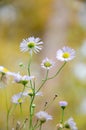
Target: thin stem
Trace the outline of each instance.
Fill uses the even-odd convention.
[[[30,68],[32,59],[32,55],[30,55],[30,59],[28,65],[28,75],[31,76]],[[32,81],[30,79],[30,83],[32,89]]]
[[[43,82],[42,83],[36,92],[36,93],[40,91],[40,90],[43,86],[47,80],[48,78],[48,76],[49,70],[47,70],[45,79],[41,81]]]
[[[8,105],[7,96],[7,92],[5,88],[5,91],[6,103],[7,115],[7,130],[9,130],[9,112]]]
[[[34,113],[34,109],[33,105],[32,107],[35,96],[35,81],[34,79],[33,86],[33,90],[32,88],[33,92],[33,95],[31,97],[30,110],[30,117],[29,126],[29,130],[34,130],[32,122]]]
[[[64,121],[64,109],[62,107],[62,113],[61,122],[63,125]]]
[[[49,108],[49,107],[54,101],[58,95],[55,95],[52,101],[51,99],[49,104],[47,104],[49,103],[45,104],[44,111],[48,108]]]
[[[42,128],[42,123],[40,123],[39,130],[43,129]]]
[[[30,117],[29,126],[29,130],[32,130],[33,128],[32,124],[33,112],[32,108],[33,109],[32,107],[35,96],[35,95],[32,97],[31,97],[30,110]]]
[[[40,120],[37,120],[36,124],[34,126],[33,130],[37,129],[38,127],[39,129],[41,124],[43,124],[38,121]]]
[[[36,93],[42,88],[46,81],[54,78],[58,75],[63,68],[67,62],[64,62],[64,63],[59,69],[56,73],[56,74],[51,77],[48,78],[48,74],[49,70],[47,70],[47,72],[45,80],[44,79],[41,85],[37,91]]]
[[[21,117],[23,115],[22,108],[22,103],[18,104],[20,105],[20,109]]]
[[[36,122],[33,128],[35,129],[37,127],[39,120],[36,120]]]
[[[20,130],[23,129],[28,119],[27,117],[23,122],[21,126],[20,125]]]
[[[30,57],[28,65],[28,75],[30,76],[31,75],[30,72],[30,67],[32,59],[32,58],[31,54]]]
[[[64,63],[59,69],[56,73],[56,74],[51,77],[50,77],[46,80],[49,80],[55,78],[60,72],[66,64],[68,62],[65,61]]]

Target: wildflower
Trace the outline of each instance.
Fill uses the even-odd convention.
[[[62,109],[63,109],[69,104],[65,101],[60,101],[59,104],[60,105]]]
[[[8,71],[5,67],[1,66],[0,67],[0,88],[2,88],[6,86],[8,82],[9,76],[11,72]]]
[[[14,77],[14,81],[17,83],[23,83],[21,84],[26,85],[28,82],[29,81],[35,77],[33,76],[28,76],[26,75],[22,76],[18,73],[13,75]]]
[[[61,130],[63,127],[64,126],[60,123],[59,122],[56,126],[57,130]]]
[[[15,73],[11,72],[6,68],[2,66],[0,66],[0,74],[1,72],[4,76],[6,74],[10,76],[14,74]]]
[[[23,40],[20,45],[21,52],[22,50],[24,52],[29,51],[30,53],[31,55],[33,51],[35,53],[36,53],[40,51],[42,48],[42,46],[40,46],[44,43],[41,41],[40,42],[40,38],[28,37],[30,38],[24,39]]]
[[[76,123],[75,123],[73,118],[69,118],[68,121],[65,122],[65,128],[70,128],[72,130],[78,130],[77,125],[76,127]]]
[[[24,91],[23,94],[25,96],[29,96],[27,95],[33,96],[33,94],[35,94],[37,96],[43,96],[42,92],[39,92],[35,93],[37,94],[33,93],[33,90],[32,89],[28,89]]]
[[[42,62],[41,65],[41,67],[48,70],[52,68],[53,67],[55,63],[51,60],[46,57]]]
[[[23,92],[24,97],[25,96],[29,96],[27,95],[33,96],[33,90],[31,89],[29,89]]]
[[[22,92],[21,92],[13,96],[12,97],[12,102],[16,104],[20,104],[23,103],[23,97]]]
[[[5,73],[9,72],[8,69],[4,68],[6,67],[0,66],[0,72],[5,74]]]
[[[72,60],[75,56],[75,50],[70,48],[66,46],[64,47],[63,48],[58,50],[56,54],[56,58],[61,61],[68,61]]]
[[[48,114],[48,113],[44,111],[41,111],[37,113],[36,114],[37,119],[41,121],[41,123],[43,123],[49,120],[52,120],[52,116]]]

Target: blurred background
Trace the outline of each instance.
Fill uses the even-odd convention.
[[[55,69],[51,70],[51,74],[55,73],[55,72],[62,63],[56,60],[56,51],[60,48],[66,45],[71,47],[76,50],[76,56],[74,60],[68,63],[58,77],[53,80],[49,81],[42,90],[44,95],[43,97],[38,97],[36,102],[41,105],[37,107],[36,111],[40,111],[40,110],[46,101],[50,102],[53,98],[55,94],[58,94],[58,97],[48,109],[48,113],[52,115],[54,119],[45,124],[44,129],[50,129],[48,130],[56,129],[56,125],[59,121],[61,116],[61,111],[58,103],[60,100],[64,100],[68,101],[68,106],[65,112],[65,119],[66,121],[69,117],[73,117],[76,123],[79,130],[86,130],[86,0],[0,0],[0,66],[3,66],[13,72],[21,72],[22,74],[26,73],[26,70],[19,67],[19,63],[23,63],[27,65],[29,57],[28,53],[21,53],[19,47],[22,39],[30,37],[30,36],[39,37],[43,40],[44,43],[42,52],[41,52],[33,57],[32,68],[32,74],[38,77],[37,85],[40,81],[43,76],[44,72],[41,68],[40,65],[41,62],[46,56],[55,60],[56,64]],[[3,88],[0,89],[0,130],[6,130],[6,99],[9,107],[11,106],[11,98],[13,94],[20,92],[23,86],[14,84],[10,85],[10,82],[5,89]],[[19,108],[18,106],[12,115],[11,114],[10,121],[10,130],[14,127],[15,128],[17,120],[21,121],[21,117],[19,112]],[[28,106],[24,102],[23,111],[23,116],[25,119],[28,114]]]

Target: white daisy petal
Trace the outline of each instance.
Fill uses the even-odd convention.
[[[41,121],[43,123],[49,120],[52,120],[52,116],[47,113],[48,112],[42,111],[40,111],[37,113],[36,114],[37,119]]]
[[[21,92],[17,94],[16,93],[13,97],[12,95],[12,101],[11,99],[12,103],[17,104],[23,103],[24,102],[22,94],[22,92]]]
[[[42,48],[42,46],[39,46],[43,44],[43,42],[39,40],[41,39],[39,38],[30,37],[26,39],[23,39],[23,40],[20,45],[20,50],[24,52],[29,51],[30,55],[31,54],[34,52],[35,53],[39,52]]]
[[[52,68],[54,65],[56,63],[46,57],[42,62],[41,65],[41,67],[48,70]]]
[[[72,117],[68,119],[65,123],[65,128],[70,128],[72,130],[78,130],[78,129],[75,122],[74,123],[74,119]]]
[[[56,54],[56,58],[61,61],[68,61],[72,60],[75,56],[75,50],[70,48],[66,46],[64,47],[63,48],[58,50]]]

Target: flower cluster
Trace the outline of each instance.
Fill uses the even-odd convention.
[[[56,55],[56,60],[61,61],[63,62],[62,66],[57,70],[53,76],[49,77],[49,71],[54,67],[55,63],[52,59],[50,59],[47,57],[45,57],[42,61],[40,66],[44,69],[45,69],[45,74],[46,72],[44,79],[41,80],[41,84],[40,85],[36,87],[36,83],[35,76],[32,76],[31,73],[30,68],[31,70],[31,59],[33,55],[33,53],[37,53],[36,54],[42,50],[42,47],[43,43],[40,38],[29,37],[29,38],[23,40],[20,45],[20,50],[23,52],[28,52],[29,54],[30,59],[28,63],[27,68],[28,74],[22,76],[19,71],[18,73],[10,72],[9,70],[2,66],[0,66],[0,83],[3,82],[1,83],[7,84],[8,79],[11,75],[13,78],[12,78],[15,84],[19,84],[23,86],[23,87],[22,91],[18,93],[13,95],[11,99],[11,101],[13,104],[20,105],[20,110],[22,107],[22,103],[24,103],[25,99],[28,98],[29,100],[29,104],[27,105],[29,110],[29,114],[28,119],[29,121],[28,130],[35,130],[39,128],[39,130],[42,130],[42,125],[49,120],[52,120],[53,118],[52,116],[48,114],[47,109],[52,102],[52,100],[49,104],[46,102],[42,110],[41,110],[35,114],[35,110],[36,106],[35,102],[36,96],[43,96],[43,94],[40,90],[42,89],[44,85],[47,81],[56,77],[60,72],[68,61],[72,60],[75,56],[75,50],[67,46],[66,46],[61,49],[57,50]],[[57,130],[61,130],[65,128],[67,128],[71,130],[78,130],[78,129],[75,122],[74,122],[73,118],[69,118],[68,120],[64,122],[64,111],[66,107],[69,104],[65,101],[60,101],[59,104],[60,108],[61,106],[62,114],[61,120],[57,125]],[[26,119],[24,119],[24,121],[21,125],[20,121],[18,124],[17,122],[16,130],[18,130],[23,129],[26,124]],[[9,108],[8,110],[7,108],[7,130],[9,130],[9,118],[10,112],[11,112],[13,108]],[[55,100],[57,96],[55,94],[55,98],[54,96],[53,101]],[[20,64],[20,67],[22,67],[22,64]],[[0,87],[2,87],[1,84]],[[13,130],[15,129],[13,128],[12,128]]]
[[[64,119],[64,110],[68,104],[67,101],[60,101],[59,104],[62,110],[62,118],[60,122],[60,123],[57,124],[57,130],[64,129],[62,128],[67,128],[71,130],[78,130],[78,129],[75,122],[74,123],[74,119],[72,117],[68,119],[68,120],[64,122],[63,117]]]

